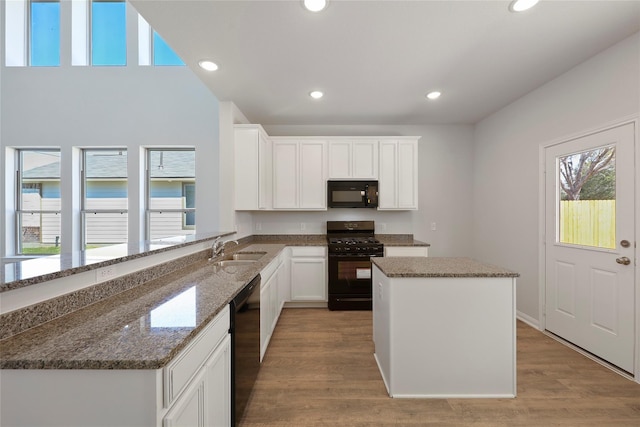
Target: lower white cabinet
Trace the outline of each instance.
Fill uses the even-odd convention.
[[[428,246],[384,246],[384,257],[428,257]]]
[[[291,301],[304,302],[312,302],[319,301],[326,302],[328,298],[327,285],[327,262],[326,247],[317,247],[291,247],[291,258],[290,262],[291,274]]]
[[[199,426],[208,427],[218,427],[229,426],[231,421],[230,413],[231,400],[230,385],[231,355],[230,336],[227,335],[201,368],[180,397],[172,406],[163,420],[163,427]]]
[[[205,426],[214,427],[225,427],[230,425],[231,421],[231,393],[230,389],[231,379],[231,341],[230,336],[227,336],[207,362],[205,366],[204,391],[204,404]]]
[[[228,305],[163,369],[71,369],[67,370],[49,369],[0,369],[0,388],[2,408],[0,412],[0,426],[64,425],[68,427],[153,426],[159,427],[186,426],[228,427],[230,423],[231,387],[231,358],[230,337],[228,333],[230,315]],[[167,378],[171,378],[171,383],[167,385]]]
[[[260,360],[262,360],[266,351],[279,317],[282,304],[280,300],[280,286],[279,279],[283,269],[282,254],[278,256],[268,265],[261,272],[260,311]]]
[[[195,427],[206,426],[205,422],[204,411],[205,407],[204,400],[204,389],[205,385],[204,376],[204,372],[201,372],[192,382],[183,395],[172,407],[163,420],[163,427],[174,427],[191,426]]]

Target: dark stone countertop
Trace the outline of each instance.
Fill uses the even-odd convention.
[[[423,277],[432,278],[439,277],[462,278],[497,277],[519,277],[519,274],[503,268],[489,264],[484,263],[468,258],[424,257],[377,257],[371,260],[387,277]]]

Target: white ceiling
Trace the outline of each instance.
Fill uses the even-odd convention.
[[[306,11],[299,0],[280,1],[156,0],[129,0],[221,101],[233,101],[251,122],[267,125],[326,124],[399,124],[474,123],[494,112],[608,47],[640,30],[640,1],[599,1],[543,0],[534,8],[518,15],[508,11],[509,1],[360,1],[332,0],[325,11],[316,14]],[[205,72],[196,65],[200,59],[211,59],[221,67],[215,73]],[[427,101],[423,95],[436,88],[444,94],[438,101]],[[307,94],[316,88],[326,92],[322,100],[312,100]]]

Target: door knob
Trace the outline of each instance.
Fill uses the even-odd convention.
[[[616,262],[623,265],[628,265],[632,262],[631,261],[628,257],[621,257],[616,259]]]

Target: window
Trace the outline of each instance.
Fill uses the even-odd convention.
[[[185,66],[184,62],[180,58],[156,31],[152,29],[146,20],[140,15],[138,15],[138,52],[139,56],[138,61],[139,65],[144,66],[152,65],[159,66]]]
[[[578,245],[610,249],[616,249],[616,153],[615,146],[607,146],[560,157],[557,161],[560,192],[559,193],[559,243]]]
[[[125,149],[105,150],[92,150],[83,150],[82,181],[82,218],[83,244],[85,249],[120,243],[126,243],[128,239],[128,209],[127,174],[127,153]]]
[[[18,154],[17,211],[16,217],[18,234],[16,238],[17,254],[28,255],[34,254],[45,255],[60,253],[61,233],[60,171],[60,150],[19,150]]]
[[[93,0],[91,6],[91,53],[92,65],[103,66],[113,65],[118,66],[122,66],[126,65],[126,4],[124,1],[108,0]]]
[[[148,149],[147,154],[147,239],[151,240],[166,237],[191,234],[195,233],[196,222],[195,197],[195,151],[191,149]]]
[[[156,31],[153,31],[153,61],[154,65],[159,66],[185,66],[184,62],[180,58],[169,46]]]
[[[60,66],[60,5],[59,1],[44,0],[32,0],[30,3],[30,65],[35,66]]]

